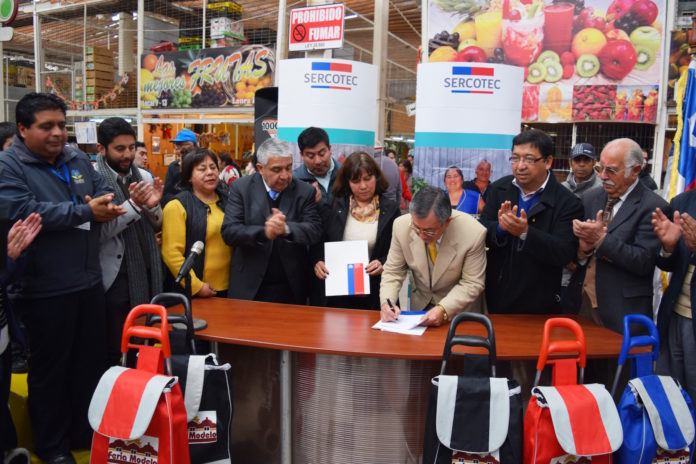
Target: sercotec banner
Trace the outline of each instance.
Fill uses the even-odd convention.
[[[662,43],[665,39],[663,28],[667,0],[508,0],[487,2],[443,0],[428,0],[429,62],[503,63],[522,67],[525,79],[522,118],[523,122],[620,121],[655,123],[658,91],[663,69]]]
[[[450,166],[456,166],[462,170],[465,180],[472,177],[477,164],[484,159],[491,163],[491,178],[496,179],[511,172],[508,160],[513,138],[520,132],[522,101],[523,69],[514,66],[482,63],[429,63],[419,65],[417,79],[417,106],[415,130],[415,156],[414,177],[421,178],[430,185],[443,186],[445,170]]]
[[[279,63],[278,136],[286,141],[295,142],[300,132],[310,126],[322,127],[329,135],[331,144],[369,146],[374,146],[377,110],[376,95],[377,68],[373,65],[355,61],[315,58],[282,60]]]

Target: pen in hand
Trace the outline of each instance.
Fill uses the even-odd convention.
[[[396,315],[396,311],[392,303],[389,298],[387,298],[387,302],[391,311],[395,314],[395,315],[398,320],[398,315]]]

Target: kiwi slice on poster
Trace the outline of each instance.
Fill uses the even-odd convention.
[[[600,64],[598,58],[591,54],[585,54],[580,56],[577,60],[576,65],[576,70],[579,76],[586,78],[589,78],[594,76],[598,73],[600,68]]]
[[[563,70],[562,65],[558,62],[547,59],[546,63],[542,63],[546,68],[546,74],[545,81],[551,83],[559,81],[563,75]]]
[[[644,71],[647,70],[655,63],[656,59],[655,52],[649,48],[641,45],[635,45],[635,49],[637,56],[637,60],[635,65],[635,69]]]
[[[547,61],[553,61],[559,63],[560,63],[560,56],[555,52],[551,50],[546,50],[541,53],[537,59],[536,62],[544,64],[547,64]]]
[[[546,77],[547,70],[545,66],[541,63],[534,63],[529,66],[528,71],[527,80],[529,83],[536,84],[542,82]]]

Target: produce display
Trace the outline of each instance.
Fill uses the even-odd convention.
[[[206,108],[253,106],[256,89],[272,86],[272,78],[275,65],[275,55],[273,50],[259,45],[250,46],[158,53],[147,53],[142,56],[140,74],[141,96],[141,106],[146,109],[152,108],[171,109]]]
[[[674,97],[674,89],[679,76],[687,69],[691,59],[688,53],[688,45],[691,30],[678,30],[672,32],[670,48],[668,84],[667,93],[667,99],[671,101]]]
[[[489,63],[501,63],[523,67],[525,79],[523,102],[523,121],[556,120],[600,121],[613,119],[615,108],[623,104],[616,100],[621,94],[616,89],[626,87],[626,108],[632,95],[635,102],[641,101],[640,118],[636,109],[631,117],[626,113],[625,121],[654,122],[652,104],[646,116],[645,101],[653,101],[650,90],[659,85],[661,77],[661,49],[666,0],[429,0],[429,61]],[[688,64],[688,55],[685,51],[686,33],[674,36],[679,42],[670,59],[670,80],[678,77],[679,68]],[[556,85],[564,96],[561,106],[549,105],[528,90],[529,86],[543,86]],[[555,91],[551,94],[553,103],[557,95]],[[542,95],[549,91],[542,89]]]

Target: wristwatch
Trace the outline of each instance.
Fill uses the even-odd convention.
[[[443,316],[443,322],[447,322],[449,321],[449,317],[443,305],[439,304],[435,305],[437,306],[441,309]]]

